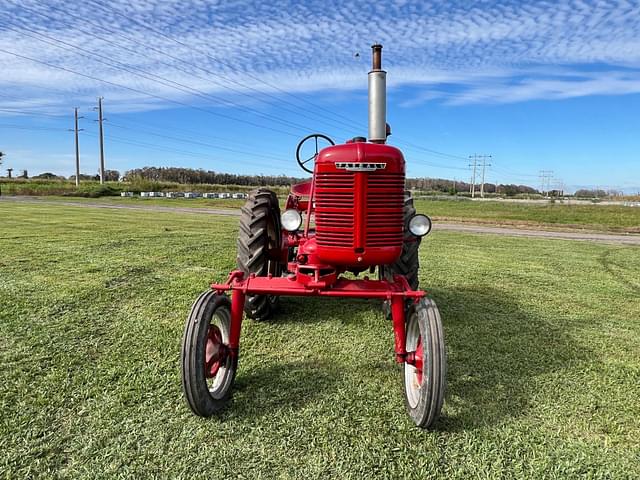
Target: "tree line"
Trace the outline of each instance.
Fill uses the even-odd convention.
[[[176,182],[182,184],[209,184],[232,185],[255,186],[265,186],[269,185],[278,186],[284,186],[303,181],[305,179],[281,175],[276,176],[262,175],[242,175],[216,172],[209,170],[172,167],[144,167],[126,171],[123,177],[123,181],[134,181],[137,179],[152,181]]]
[[[412,190],[431,191],[452,194],[462,193],[471,191],[471,184],[463,181],[452,180],[439,178],[428,178],[408,178],[406,181],[407,188]],[[500,193],[509,196],[520,194],[535,194],[539,193],[536,189],[526,185],[510,184],[500,184],[484,183],[484,192],[490,194]],[[476,184],[476,193],[480,192],[480,185]]]
[[[161,167],[145,166],[145,167],[128,170],[122,176],[118,170],[105,170],[105,181],[119,181],[134,182],[138,180],[161,182],[172,182],[182,184],[207,184],[253,186],[286,186],[304,181],[304,178],[281,175],[245,175],[222,173],[209,170],[174,167]],[[407,178],[406,183],[407,188],[413,190],[451,194],[470,192],[471,184],[467,182],[438,178],[425,178]],[[539,193],[536,189],[526,185],[484,183],[484,193],[493,194],[497,193],[509,196],[521,194],[535,194]],[[64,180],[66,178],[49,172],[46,172],[31,178],[38,179]],[[100,176],[80,174],[80,180],[98,181]],[[75,174],[67,178],[75,182]],[[479,192],[480,186],[476,184],[476,192]]]

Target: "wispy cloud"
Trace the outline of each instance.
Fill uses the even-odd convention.
[[[399,1],[382,3],[331,0],[312,2],[260,2],[185,0],[148,1],[144,0],[112,1],[6,0],[0,9],[0,49],[83,73],[85,77],[0,52],[0,89],[11,92],[13,105],[34,105],[35,101],[53,106],[78,102],[82,98],[108,94],[111,108],[145,110],[165,105],[170,101],[205,101],[194,90],[250,103],[256,91],[277,93],[363,89],[363,73],[368,67],[368,46],[373,41],[383,42],[391,87],[414,85],[417,93],[403,104],[409,107],[431,99],[451,104],[513,102],[537,99],[556,99],[590,95],[616,95],[640,92],[640,2],[633,0],[595,0],[552,2],[493,2]],[[162,35],[141,27],[144,23]]]

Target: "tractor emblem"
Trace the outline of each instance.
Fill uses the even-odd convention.
[[[364,163],[342,162],[336,162],[335,167],[338,169],[343,169],[349,171],[363,172],[367,172],[379,170],[386,168],[386,163]]]

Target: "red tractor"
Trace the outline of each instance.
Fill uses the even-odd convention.
[[[416,213],[411,196],[405,190],[405,161],[400,150],[385,143],[391,131],[386,123],[386,72],[381,69],[381,45],[373,45],[373,69],[369,74],[369,141],[359,136],[339,146],[322,134],[309,135],[299,143],[296,155],[300,167],[314,175],[311,180],[293,186],[281,213],[276,193],[260,188],[251,194],[241,212],[237,260],[238,269],[231,272],[225,284],[214,284],[196,300],[187,319],[182,346],[182,385],[188,404],[196,415],[208,417],[223,408],[230,396],[238,365],[240,333],[243,314],[255,320],[264,320],[274,313],[282,296],[314,296],[381,299],[393,326],[396,361],[402,365],[406,408],[417,426],[428,428],[437,420],[443,404],[446,381],[446,359],[441,319],[436,304],[418,289],[418,249],[422,237],[431,231],[431,220]],[[306,159],[301,154],[310,141],[315,153]],[[375,279],[356,277],[363,272],[377,275]],[[355,279],[342,276],[349,271]],[[320,149],[321,142],[331,144]]]

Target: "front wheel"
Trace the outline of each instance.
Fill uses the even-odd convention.
[[[406,324],[406,342],[407,360],[404,364],[404,382],[405,404],[408,412],[413,421],[421,428],[431,428],[439,417],[443,405],[446,386],[446,356],[441,318],[437,307],[434,301],[430,299],[424,299],[413,305],[408,312]]]
[[[237,355],[232,355],[228,346],[231,322],[231,303],[228,297],[211,291],[205,291],[195,302],[187,319],[183,338],[181,359],[183,391],[190,409],[198,416],[208,417],[223,408],[229,399],[237,368]]]

